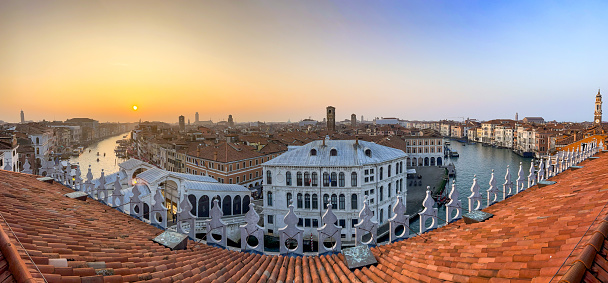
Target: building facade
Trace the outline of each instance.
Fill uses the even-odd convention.
[[[338,218],[338,226],[342,227],[340,238],[349,241],[354,240],[355,228],[361,208],[366,197],[369,201],[370,208],[374,213],[374,217],[380,226],[386,225],[392,214],[392,207],[398,194],[406,199],[406,155],[403,151],[369,142],[354,140],[318,140],[299,147],[292,147],[285,153],[270,161],[263,164],[264,178],[264,229],[267,234],[278,236],[278,229],[285,226],[283,218],[289,210],[289,203],[293,204],[295,213],[299,218],[298,226],[304,229],[304,236],[316,238],[317,230],[321,225],[321,217],[329,203]]]

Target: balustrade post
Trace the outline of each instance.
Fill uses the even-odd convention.
[[[24,165],[23,166],[23,170],[20,172],[27,174],[32,174],[33,172],[30,165],[28,156],[26,156]]]
[[[188,190],[182,185],[183,190],[182,199],[179,208],[180,209],[177,214],[177,219],[176,223],[177,227],[177,233],[187,234],[193,241],[196,237],[195,216],[191,212],[193,207],[188,199],[187,194]],[[116,179],[118,180],[119,175]]]
[[[544,158],[542,156],[540,159],[538,174],[537,179],[537,183],[544,180],[545,178]]]
[[[393,207],[393,211],[394,215],[389,220],[389,224],[390,234],[389,239],[391,243],[399,240],[409,238],[409,215],[405,215],[406,207],[402,200],[402,196],[397,196],[397,201]],[[403,226],[404,230],[402,234],[397,234],[396,229],[401,226]]]
[[[263,228],[258,225],[260,217],[255,211],[253,203],[249,203],[249,210],[245,216],[245,224],[240,226],[241,240],[241,252],[252,252],[260,254],[264,254],[264,235]],[[251,237],[254,237],[257,241],[258,244],[252,247],[247,240]]]
[[[529,188],[535,185],[536,185],[536,171],[534,167],[534,160],[532,160],[531,163],[529,171],[527,187]]]
[[[516,184],[517,188],[515,192],[516,194],[524,190],[524,174],[522,164],[522,162],[520,162],[520,164],[518,172],[518,177],[516,181]]]
[[[438,224],[437,217],[438,209],[434,208],[435,202],[432,197],[430,189],[430,186],[427,186],[426,195],[425,200],[424,198],[423,205],[424,209],[419,214],[420,223],[420,227],[419,232],[421,234],[429,230],[437,228]],[[429,219],[433,220],[432,221],[431,225],[427,226],[425,222]]]
[[[496,186],[496,182],[494,174],[494,169],[492,169],[491,178],[489,182],[490,187],[487,191],[487,206],[489,206],[496,202],[498,202],[498,189]]]
[[[153,197],[154,203],[155,204],[151,205],[150,220],[152,224],[157,226],[164,230],[167,228],[167,207],[163,204],[164,200],[164,196],[162,194],[162,190],[160,187],[156,187],[155,193]]]
[[[291,203],[289,207],[289,211],[284,218],[285,227],[279,228],[280,240],[280,254],[285,256],[292,255],[303,255],[303,234],[304,230],[296,226],[299,221],[299,217],[295,215],[293,203]],[[294,240],[297,246],[294,248],[287,247],[287,242],[289,239],[292,244]]]
[[[505,176],[505,182],[503,185],[503,200],[513,195],[513,182],[511,181],[511,177],[509,165],[507,165],[507,168]]]
[[[450,201],[445,205],[446,209],[446,220],[448,223],[458,219],[462,218],[462,208],[461,201],[459,198],[459,193],[456,188],[455,183],[456,182],[453,182],[451,191],[449,195]],[[456,211],[456,215],[452,217],[454,211]]]
[[[339,253],[341,250],[341,227],[335,225],[337,218],[335,214],[333,213],[331,204],[327,204],[327,208],[326,211],[322,217],[323,226],[317,229],[318,233],[318,249],[319,255],[335,253]],[[327,248],[324,243],[326,239],[330,239],[330,248]],[[335,244],[331,240],[333,237]]]
[[[140,219],[142,218],[143,214],[143,203],[140,198],[141,193],[138,187],[139,186],[133,186],[132,189],[132,194],[134,194],[130,197],[129,206],[130,215],[135,216]]]
[[[114,185],[114,189],[112,192],[112,198],[110,202],[109,203],[110,206],[117,208],[121,211],[123,211],[124,201],[124,195],[122,192],[122,187],[119,180],[118,175],[117,175],[115,179]]]
[[[373,214],[369,206],[369,202],[367,196],[365,196],[362,209],[359,214],[359,223],[355,225],[356,230],[355,231],[356,241],[355,245],[362,245],[375,246],[377,243],[377,234],[378,224],[376,221],[372,220]],[[363,240],[363,236],[367,234],[368,232],[371,236],[369,241],[365,242]]]
[[[474,210],[480,210],[482,204],[480,190],[480,186],[478,185],[476,175],[474,175],[473,184],[470,190],[473,193],[468,197],[469,211],[470,213]]]

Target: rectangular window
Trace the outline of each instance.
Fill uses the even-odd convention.
[[[339,226],[343,228],[346,228],[346,220],[344,219],[340,219],[339,222]]]
[[[369,174],[369,170],[367,168],[364,172],[365,175],[368,175]]]
[[[351,227],[354,228],[355,228],[355,225],[358,224],[358,219],[352,219],[351,222]]]
[[[236,177],[236,182],[239,183],[240,181],[240,177]]]
[[[370,182],[373,182],[374,180],[374,176],[370,176]]]
[[[369,177],[365,177],[365,179],[364,179],[366,183],[369,182]]]
[[[297,226],[300,227],[304,226],[303,225],[303,218],[299,218]]]
[[[273,234],[273,230],[272,229],[268,229],[268,233],[272,235]]]
[[[370,169],[370,174],[374,174],[374,169],[372,169],[374,168]]]
[[[312,227],[316,228],[319,227],[318,219],[312,219]]]
[[[268,224],[273,224],[273,215],[268,215],[267,220]]]
[[[305,227],[311,227],[311,219],[307,218],[305,220]]]

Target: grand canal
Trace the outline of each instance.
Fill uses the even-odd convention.
[[[85,179],[89,165],[91,165],[91,169],[94,178],[99,178],[102,169],[104,169],[104,174],[109,174],[117,172],[119,170],[118,164],[126,160],[116,157],[114,150],[117,145],[116,141],[123,139],[123,135],[129,138],[129,133],[124,133],[122,134],[110,137],[88,146],[80,156],[70,158],[70,162],[73,163],[78,162],[81,167],[82,178]],[[97,155],[98,151],[100,155]]]
[[[487,206],[487,191],[490,186],[489,184],[493,168],[497,187],[500,191],[498,200],[502,200],[503,196],[502,191],[508,165],[512,183],[517,179],[520,163],[522,163],[523,175],[527,182],[527,178],[531,164],[532,158],[524,158],[507,149],[482,146],[480,143],[474,144],[466,144],[455,141],[451,141],[450,148],[459,153],[460,157],[456,158],[451,158],[450,162],[454,163],[456,170],[456,178],[450,178],[450,191],[452,182],[456,182],[456,188],[459,193],[462,206],[464,213],[468,212],[469,207],[468,202],[468,198],[471,194],[471,188],[475,175],[481,189],[482,201],[482,208]],[[446,216],[444,206],[439,208],[439,225],[445,223]],[[412,232],[419,233],[419,223],[417,218],[410,225]]]

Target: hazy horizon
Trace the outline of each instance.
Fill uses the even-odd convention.
[[[198,111],[202,120],[220,121],[232,114],[235,121],[297,121],[308,118],[322,121],[327,105],[336,106],[336,121],[349,120],[352,113],[369,121],[375,117],[395,117],[406,120],[431,120],[471,118],[482,120],[531,116],[540,116],[548,120],[580,122],[592,120],[596,93],[606,79],[602,67],[607,65],[608,19],[602,12],[608,10],[608,3],[599,1],[564,3],[519,1],[499,2],[477,1],[372,2],[360,1],[253,1],[241,2],[219,1],[61,1],[0,1],[0,63],[0,100],[4,105],[0,120],[19,123],[19,112],[23,108],[26,120],[64,120],[75,117],[86,117],[105,122],[165,121],[174,124],[181,114],[194,123],[194,113]]]

